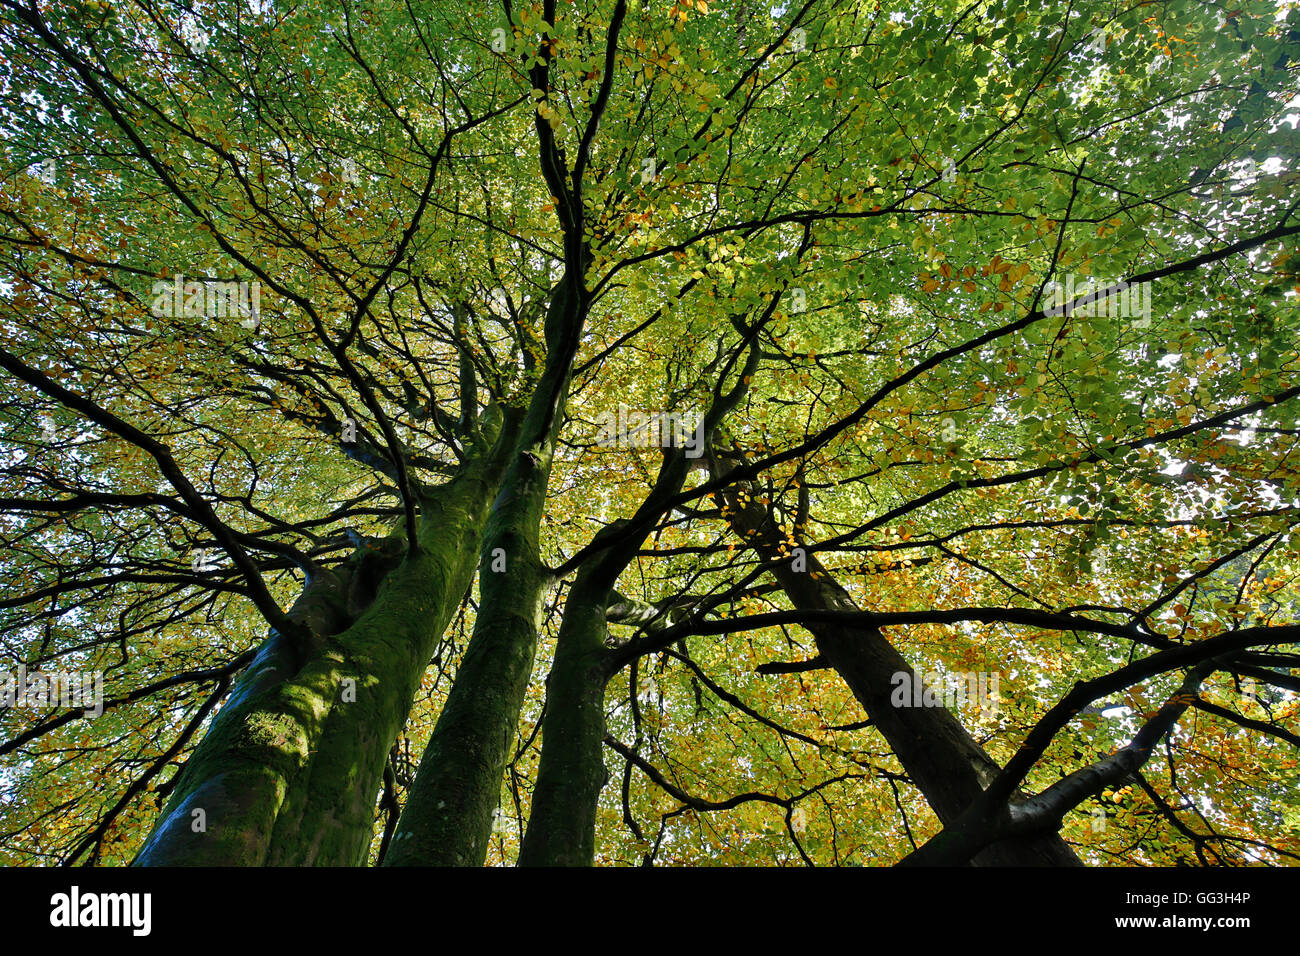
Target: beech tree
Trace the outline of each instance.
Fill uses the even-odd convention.
[[[1,677],[0,859],[9,864],[183,865],[1006,864],[1278,865],[1300,861],[1298,596],[1297,143],[1300,10],[1281,2],[797,2],[394,3],[260,0],[0,0],[4,157],[0,177],[0,364],[9,385],[0,411]]]

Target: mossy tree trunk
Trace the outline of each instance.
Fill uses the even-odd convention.
[[[486,858],[493,811],[497,808],[506,764],[532,668],[545,592],[557,579],[539,560],[539,533],[556,442],[562,426],[573,368],[592,302],[588,272],[594,260],[584,195],[584,176],[589,166],[591,148],[612,89],[614,56],[626,8],[625,0],[616,0],[606,39],[606,68],[590,110],[585,133],[573,154],[567,157],[549,122],[539,113],[533,115],[540,169],[550,192],[562,236],[562,274],[548,306],[544,325],[545,363],[527,410],[517,448],[487,526],[480,565],[480,604],[471,641],[419,767],[390,848],[384,865],[481,865]],[[553,47],[543,42],[528,66],[531,86],[543,99],[550,93]],[[556,0],[545,0],[543,15],[552,24],[557,16]]]
[[[541,729],[543,745],[529,819],[517,863],[522,866],[588,866],[593,862],[597,804],[607,776],[602,757],[604,734],[604,694],[611,672],[610,657],[605,646],[607,608],[612,582],[601,566],[584,566],[568,593],[547,688],[547,704]]]
[[[420,495],[419,549],[411,555],[402,536],[366,542],[345,565],[312,577],[289,615],[307,627],[312,637],[308,648],[294,647],[282,634],[272,633],[187,762],[159,820],[134,862],[138,865],[357,865],[363,863],[372,839],[376,799],[388,753],[405,720],[432,653],[469,586],[488,511],[499,486],[514,428],[506,426],[489,449],[480,445],[449,482]]]
[[[480,561],[480,602],[471,639],[421,761],[384,863],[388,866],[437,865],[479,866],[484,862],[502,779],[532,670],[544,598],[555,579],[539,558],[539,536],[556,441],[561,427],[572,367],[587,306],[578,275],[567,272],[553,295],[546,318],[548,357],[532,396],[510,464],[486,525]]]

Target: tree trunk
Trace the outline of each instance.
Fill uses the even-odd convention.
[[[663,517],[673,495],[680,490],[693,464],[681,447],[667,451],[654,485],[631,519],[617,519],[600,530],[591,543],[591,554],[582,562],[567,599],[548,687],[542,730],[542,753],[529,820],[517,863],[522,866],[589,866],[593,863],[596,819],[599,796],[608,777],[603,762],[605,687],[617,669],[613,655],[605,648],[608,609],[615,597],[614,584],[636,554],[646,532]],[[724,395],[719,391],[700,429],[701,437],[710,435],[718,422],[741,400],[759,361],[755,332],[750,334],[749,354],[732,390]]]
[[[594,858],[596,815],[599,795],[608,778],[603,761],[604,717],[604,694],[610,674],[608,653],[605,647],[606,605],[611,591],[605,578],[595,581],[586,569],[580,571],[567,597],[563,620],[557,639],[555,658],[548,681],[546,710],[541,729],[542,753],[528,821],[518,860],[520,866],[591,866]]]
[[[404,539],[388,538],[385,548],[358,555],[339,572],[323,574],[309,583],[290,615],[310,625],[314,644],[301,662],[283,637],[273,632],[188,761],[160,819],[135,861],[139,865],[357,865],[363,863],[372,838],[375,807],[386,757],[405,720],[433,650],[469,586],[486,516],[504,469],[504,434],[493,450],[468,461],[450,482],[429,492],[421,501],[418,554],[406,555]]]
[[[487,522],[480,564],[480,602],[472,637],[418,769],[384,866],[480,866],[485,862],[494,809],[498,807],[502,781],[532,669],[544,597],[553,579],[539,557],[539,533],[556,441],[561,426],[572,366],[585,314],[582,297],[572,291],[573,276],[566,274],[552,299],[547,317],[548,360],[528,407],[517,448]]]
[[[1000,769],[946,707],[895,707],[891,702],[893,674],[914,671],[879,629],[810,622],[805,626],[814,636],[818,653],[844,680],[943,824],[956,821],[994,778]],[[775,526],[767,509],[758,503],[760,492],[748,483],[738,483],[723,494],[726,517],[742,539],[773,566],[773,574],[797,610],[857,610],[851,597],[811,553],[804,555],[807,565],[796,571],[790,553],[782,550],[786,535]],[[972,861],[983,865],[1082,865],[1074,853],[1056,833],[1003,841],[987,848]]]

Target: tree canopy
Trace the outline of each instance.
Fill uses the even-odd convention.
[[[101,674],[102,714],[30,694],[0,711],[0,861],[10,865],[188,862],[794,865],[1009,862],[1103,865],[1291,865],[1300,859],[1300,566],[1298,76],[1300,7],[1285,2],[705,2],[378,3],[347,0],[0,0],[0,448],[0,674]]]

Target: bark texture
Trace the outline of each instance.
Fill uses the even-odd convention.
[[[359,865],[372,839],[375,805],[386,757],[406,718],[431,654],[471,581],[476,555],[490,504],[499,484],[504,462],[499,448],[465,463],[452,481],[425,494],[420,504],[420,549],[408,555],[403,538],[393,537],[364,548],[340,569],[311,579],[289,616],[310,626],[313,642],[304,652],[273,631],[185,766],[156,826],[134,862],[138,865]]]
[[[422,759],[383,865],[480,866],[485,862],[492,821],[533,665],[544,598],[554,579],[539,558],[539,533],[553,458],[585,308],[582,296],[573,291],[574,277],[566,276],[551,300],[546,321],[548,359],[531,399],[509,467],[489,517],[483,541],[479,575],[480,601],[472,637]]]
[[[521,866],[590,866],[594,858],[597,804],[608,775],[603,762],[604,716],[604,693],[610,674],[606,647],[606,606],[611,592],[607,579],[588,568],[580,572],[568,595],[547,689],[547,706],[542,726],[542,752],[529,820],[517,863]]]

